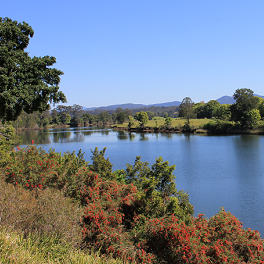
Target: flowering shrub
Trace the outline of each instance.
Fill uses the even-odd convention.
[[[191,224],[187,226],[184,222],[180,222],[175,216],[165,217],[161,219],[151,219],[145,227],[145,232],[146,236],[142,247],[148,252],[155,252],[156,259],[158,263],[243,263],[264,263],[264,243],[257,231],[246,230],[242,228],[242,223],[229,212],[221,211],[209,220],[200,215],[193,219]]]
[[[151,168],[141,161],[138,156],[134,166],[128,166],[127,170],[118,172],[114,175],[111,170],[111,165],[109,161],[104,159],[104,151],[99,153],[97,149],[93,153],[96,161],[93,167],[87,165],[80,151],[77,156],[73,153],[60,154],[53,151],[46,152],[40,148],[31,147],[11,152],[9,161],[4,170],[4,180],[18,187],[36,191],[39,195],[41,189],[51,188],[62,190],[65,195],[73,198],[82,206],[84,212],[81,218],[82,234],[81,246],[94,250],[99,250],[101,254],[108,254],[114,257],[122,258],[125,262],[150,263],[264,263],[264,243],[258,232],[243,228],[242,223],[230,213],[222,210],[210,219],[206,219],[200,214],[197,218],[192,217],[193,209],[189,202],[188,194],[176,190],[172,173],[174,166],[170,166],[159,157]]]
[[[21,149],[17,146],[17,151],[13,151],[10,155],[9,163],[5,168],[5,178],[6,182],[12,183],[17,186],[32,190],[35,189],[40,189],[50,187],[58,189],[63,189],[68,196],[76,196],[75,193],[79,187],[78,186],[83,180],[78,178],[78,176],[84,176],[80,172],[80,167],[87,171],[86,162],[84,161],[81,152],[76,157],[75,153],[67,153],[62,156],[60,153],[57,153],[52,149],[47,152],[40,148],[36,148],[34,145],[26,148]]]

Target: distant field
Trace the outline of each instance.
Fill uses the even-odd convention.
[[[165,125],[165,118],[161,117],[157,117],[156,120],[151,120],[144,126],[149,127],[153,127]],[[207,123],[211,120],[214,120],[212,119],[190,119],[190,125],[195,127],[196,128],[202,127],[203,125]],[[183,126],[186,122],[187,121],[186,119],[172,118],[172,127]],[[133,121],[135,122],[133,126],[131,127],[137,127],[139,126],[139,122],[137,121]],[[128,123],[127,122],[122,125],[116,125],[119,127],[127,127],[128,125]],[[156,122],[157,120],[157,124],[156,126]]]

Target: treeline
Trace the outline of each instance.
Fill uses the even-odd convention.
[[[34,129],[41,128],[71,126],[71,127],[95,125],[117,124],[122,124],[128,120],[129,116],[133,116],[137,113],[141,111],[145,110],[148,116],[148,119],[151,120],[156,116],[171,117],[177,117],[178,113],[178,107],[173,106],[169,107],[157,107],[153,106],[149,108],[131,109],[126,109],[118,108],[115,110],[104,110],[84,111],[82,106],[74,104],[76,105],[70,106],[59,105],[52,110],[47,110],[43,112],[36,111],[36,112],[29,114],[23,111],[14,122],[12,120],[12,124],[16,130],[29,129]]]
[[[23,111],[12,124],[17,130],[26,129],[61,127],[69,126],[71,127],[95,125],[99,125],[122,124],[127,121],[131,126],[133,120],[138,120],[141,124],[145,124],[156,117],[165,117],[167,123],[171,123],[171,118],[181,117],[186,118],[189,125],[189,119],[213,119],[211,118],[227,121],[234,121],[238,127],[247,128],[253,128],[257,127],[259,119],[264,118],[264,98],[253,96],[253,91],[249,89],[244,88],[242,89],[237,89],[234,94],[234,99],[237,101],[233,104],[221,104],[215,100],[211,100],[206,103],[203,102],[195,103],[188,97],[184,98],[180,106],[162,107],[152,106],[148,108],[128,109],[123,109],[120,107],[115,110],[107,110],[98,109],[91,111],[85,111],[82,106],[78,105],[69,106],[59,105],[52,110],[47,110],[43,112],[36,112],[28,114]],[[145,122],[142,123],[138,116],[144,114]]]
[[[182,102],[179,107],[179,117],[183,117],[187,119],[189,124],[190,118],[213,118],[230,121],[234,121],[236,126],[242,128],[250,129],[254,128],[258,126],[258,122],[264,117],[264,99],[260,97],[255,96],[252,90],[245,88],[236,90],[233,96],[235,100],[235,103],[231,105],[224,104],[222,105],[218,102],[216,100],[212,100],[207,103],[201,102],[196,104],[188,97],[184,98]]]

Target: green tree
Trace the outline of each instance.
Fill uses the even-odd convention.
[[[203,118],[205,118],[204,110],[205,104],[203,101],[202,102],[196,103],[194,106],[194,111],[197,116],[198,119]]]
[[[107,113],[109,112],[105,111],[103,112],[101,112],[99,116],[99,120],[104,123],[102,124],[105,125],[106,125],[107,122],[111,120],[111,115]]]
[[[229,120],[231,117],[231,111],[230,109],[231,105],[229,104],[222,104],[218,109],[215,117],[223,120]]]
[[[118,123],[119,124],[123,124],[127,118],[128,117],[126,112],[124,111],[123,110],[121,107],[119,107],[116,112],[117,114],[116,119]]]
[[[153,112],[151,111],[147,111],[147,113],[150,121],[151,120],[155,117],[155,116]]]
[[[258,99],[258,98],[253,95],[253,91],[249,89],[245,88],[241,88],[243,89],[237,89],[234,94],[233,96],[236,102],[235,104],[231,105],[231,116],[232,120],[239,122],[242,127],[245,128],[251,128],[255,124],[257,116],[255,110],[253,115],[252,109],[257,109],[259,100]]]
[[[263,118],[264,116],[264,99],[259,97],[258,109],[261,117]]]
[[[172,123],[172,119],[169,117],[168,116],[165,120],[165,125],[168,127],[170,127]]]
[[[64,119],[65,124],[70,124],[71,120],[71,117],[69,113],[68,112],[65,116],[65,121]]]
[[[129,116],[129,120],[128,127],[131,128],[133,126],[134,122],[133,117],[131,116]]]
[[[117,121],[117,113],[113,112],[115,113],[112,113],[112,120],[115,125]]]
[[[94,151],[92,150],[91,149],[92,155],[91,157],[92,163],[89,167],[91,171],[99,173],[101,177],[105,179],[106,180],[114,180],[116,176],[112,171],[112,166],[114,166],[110,163],[109,158],[105,159],[105,155],[106,147],[102,150],[101,149],[100,153],[97,146]]]
[[[221,106],[221,105],[218,101],[214,100],[210,100],[209,102],[204,105],[204,117],[209,118],[216,117],[219,110]]]
[[[35,111],[44,111],[49,109],[49,103],[66,102],[66,97],[59,89],[60,76],[63,72],[54,68],[49,68],[56,62],[56,58],[48,56],[31,58],[25,50],[29,43],[29,39],[33,37],[34,33],[33,29],[26,22],[19,23],[8,18],[0,18],[0,118],[3,120],[15,120],[23,110],[28,113],[31,113]]]
[[[194,104],[190,97],[185,97],[182,101],[179,107],[179,117],[184,117],[188,120],[187,121],[188,126],[190,122],[190,118],[194,117],[195,113]]]
[[[140,156],[137,156],[134,165],[127,164],[126,175],[126,182],[134,184],[140,192],[140,200],[143,205],[140,209],[143,211],[136,212],[147,217],[160,217],[166,214],[176,214],[181,220],[188,218],[193,212],[193,208],[189,202],[188,194],[184,193],[181,191],[177,191],[175,183],[175,177],[173,173],[175,165],[170,166],[168,161],[163,161],[162,157],[159,157],[154,164],[150,168],[148,162],[142,162]]]
[[[88,113],[85,113],[82,117],[85,123],[93,124],[95,122],[95,118],[92,114]]]
[[[11,122],[9,122],[3,126],[0,123],[0,155],[1,157],[0,162],[0,166],[2,166],[7,163],[10,157],[10,152],[14,147],[19,145],[20,141],[18,137],[15,132],[15,130],[13,126],[9,124]]]
[[[144,125],[148,123],[149,117],[148,119],[148,114],[146,112],[142,111],[141,112],[137,112],[134,117],[135,119],[136,120],[140,122],[140,126],[143,127],[144,127]]]

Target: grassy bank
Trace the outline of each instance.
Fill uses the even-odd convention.
[[[51,235],[29,234],[25,239],[23,233],[19,233],[15,231],[9,230],[7,228],[1,227],[0,230],[0,263],[4,263],[6,264],[10,263],[19,264],[31,264],[62,263],[69,264],[67,263],[90,264],[120,264],[125,262],[118,260],[112,259],[108,257],[99,256],[99,252],[87,254],[80,250],[76,250],[73,248],[66,242],[62,240],[55,234]]]
[[[155,129],[153,128],[159,127],[157,128],[165,126],[165,118],[161,117],[158,117],[154,119],[156,120],[149,120],[145,127],[149,127]],[[192,126],[195,128],[202,128],[205,124],[209,122],[211,120],[205,119],[190,119],[190,126]],[[181,128],[186,122],[186,120],[184,119],[176,118],[172,118],[171,128],[172,127]],[[126,122],[121,125],[121,124],[114,125],[116,126],[122,128],[120,127],[127,128],[128,126],[128,122]],[[139,122],[135,120],[133,125],[132,128],[140,127],[140,126]]]
[[[235,122],[231,121],[225,121],[217,119],[208,119],[190,119],[190,123],[189,125],[192,131],[196,131],[200,133],[214,133],[218,134],[221,133],[226,134],[224,133],[233,134],[264,134],[264,120],[259,121],[258,126],[253,129],[244,129],[239,127]],[[149,120],[145,127],[149,129],[158,131],[162,131],[166,130],[165,118],[161,117],[158,117],[153,120]],[[170,127],[169,125],[170,130],[181,131],[186,123],[186,119],[177,118],[173,118]],[[128,122],[111,126],[119,129],[128,129]],[[138,121],[134,121],[134,123],[131,128],[140,128],[140,125]]]

